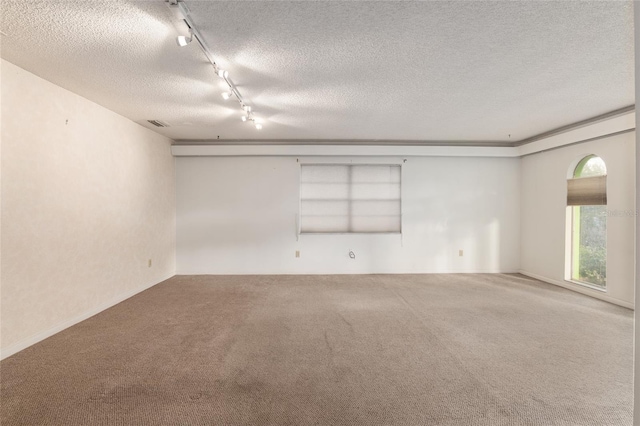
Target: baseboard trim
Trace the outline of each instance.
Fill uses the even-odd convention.
[[[48,329],[31,336],[16,343],[4,349],[0,350],[0,360],[7,358],[37,343],[62,331],[103,311],[131,297],[156,285],[174,276],[173,274],[154,283],[145,285],[120,295],[79,315],[64,321]]]
[[[585,295],[611,303],[623,307],[634,310],[634,304],[609,296],[596,290],[591,290],[585,287],[567,282],[544,277],[533,273],[522,270],[520,270],[519,273],[526,276],[551,284],[559,286]]]
[[[467,270],[423,271],[365,271],[342,271],[329,273],[320,271],[302,271],[288,272],[276,271],[266,272],[262,271],[258,272],[236,271],[228,272],[230,271],[179,271],[175,274],[179,276],[214,275],[222,276],[233,275],[259,276],[260,275],[325,275],[400,275],[423,274],[516,274],[521,272],[516,269],[510,270]]]

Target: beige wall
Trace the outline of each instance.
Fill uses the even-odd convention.
[[[1,351],[5,357],[175,274],[175,185],[174,160],[170,152],[170,140],[104,108],[2,60],[1,98],[2,124],[1,192],[2,196],[1,223]]]
[[[634,425],[640,426],[640,316],[636,312],[635,317],[634,360]],[[640,99],[640,6],[634,1],[634,33],[635,41],[634,45],[635,53],[635,94],[636,99]],[[637,259],[640,254],[640,215],[637,215],[635,219],[636,226],[635,233],[635,269],[634,282],[636,306],[640,306],[640,264]],[[634,197],[636,202],[636,209],[640,208],[638,201],[640,198],[640,136],[636,131],[635,148],[636,146],[635,159],[636,170],[635,181],[636,184]],[[640,123],[640,111],[636,107],[636,123]]]
[[[635,131],[589,142],[577,144],[523,157],[521,168],[521,268],[523,273],[628,307],[634,306],[634,283],[635,175]],[[571,166],[588,154],[598,155],[605,161],[607,168],[607,209],[609,213],[607,221],[607,292],[603,293],[565,280],[566,191],[566,179]]]

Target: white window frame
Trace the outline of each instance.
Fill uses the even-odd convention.
[[[575,247],[574,242],[575,220],[575,208],[580,208],[582,205],[566,205],[565,230],[565,281],[570,283],[601,292],[607,293],[609,288],[607,284],[603,287],[584,281],[574,279],[574,253]],[[573,162],[568,171],[567,179],[582,179],[575,177],[575,171],[579,164],[586,159],[592,156],[602,158],[601,156],[594,154],[585,154],[580,156],[577,160]],[[603,176],[606,178],[608,174],[608,170]],[[609,191],[605,187],[605,194]],[[608,226],[604,229],[607,229],[606,233],[608,234]]]

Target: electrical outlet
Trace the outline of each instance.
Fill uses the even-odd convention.
[[[151,267],[152,265],[152,259],[148,259],[148,267]]]
[[[459,251],[459,256],[462,257],[464,252],[463,251],[461,248]]]
[[[300,251],[298,250],[296,250],[295,255],[296,258],[299,258],[300,256]]]

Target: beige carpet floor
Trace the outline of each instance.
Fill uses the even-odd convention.
[[[444,275],[276,276],[177,276],[1,362],[1,425],[16,425],[572,425],[632,425],[632,311],[518,275],[492,274]]]

